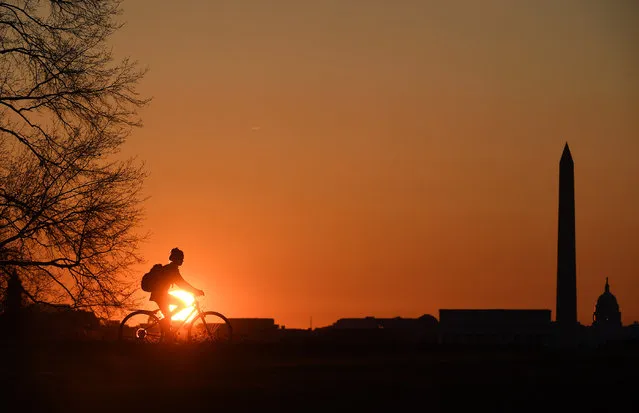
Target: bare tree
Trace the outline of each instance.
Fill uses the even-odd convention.
[[[115,61],[106,41],[119,28],[120,0],[0,0],[0,289],[14,270],[18,271],[25,295],[37,302],[60,303],[102,311],[126,303],[137,280],[131,278],[129,272],[132,265],[141,261],[136,249],[143,236],[138,233],[142,212],[141,185],[146,174],[139,161],[119,159],[118,151],[133,128],[140,125],[137,109],[149,102],[137,94],[136,87],[145,72],[129,59]]]

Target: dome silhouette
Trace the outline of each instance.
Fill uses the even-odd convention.
[[[425,314],[421,316],[418,319],[421,325],[425,327],[437,327],[439,323],[437,319],[433,316],[429,314]]]
[[[593,315],[593,326],[621,326],[621,315],[618,303],[616,298],[610,291],[610,287],[608,281],[608,277],[606,277],[606,282],[604,292],[598,299],[595,307],[595,311]]]

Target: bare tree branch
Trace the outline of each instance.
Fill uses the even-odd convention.
[[[137,110],[150,100],[140,97],[135,88],[146,72],[128,58],[116,62],[106,41],[119,29],[120,0],[0,0],[0,270],[18,269],[26,293],[34,302],[67,303],[73,306],[105,311],[127,304],[137,283],[130,276],[130,266],[143,260],[136,252],[145,235],[138,232],[143,215],[141,189],[145,175],[144,166],[134,159],[124,160],[117,158],[118,150],[135,127],[142,126]]]

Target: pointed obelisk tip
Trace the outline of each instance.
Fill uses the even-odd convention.
[[[568,143],[566,141],[566,144],[565,144],[561,159],[563,160],[566,159],[571,159],[572,161],[572,157]]]

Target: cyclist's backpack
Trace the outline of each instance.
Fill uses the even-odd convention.
[[[141,282],[141,286],[142,290],[148,292],[152,292],[158,282],[162,276],[163,270],[163,265],[158,263],[153,266],[150,271],[143,275]]]

